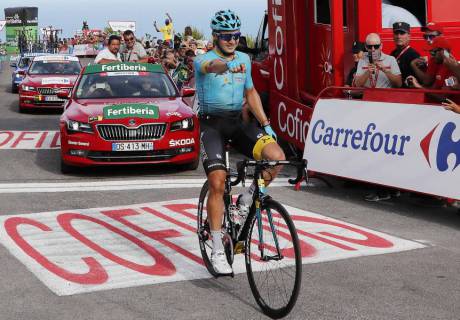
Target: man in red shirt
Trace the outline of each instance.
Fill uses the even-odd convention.
[[[428,46],[425,50],[430,52],[431,58],[430,66],[425,74],[428,78],[433,79],[428,83],[422,80],[423,85],[418,82],[416,78],[412,76],[408,77],[408,81],[413,87],[418,88],[441,89],[447,86],[446,79],[447,79],[455,75],[454,70],[457,64],[456,60],[451,53],[451,46],[447,39],[441,36],[435,38]]]

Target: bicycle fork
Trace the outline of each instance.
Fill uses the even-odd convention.
[[[263,229],[263,224],[261,208],[261,201],[265,196],[265,180],[261,177],[259,177],[258,181],[258,188],[259,196],[256,198],[255,203],[256,213],[257,225],[259,233],[259,243],[258,247],[261,256],[261,260],[266,262],[270,260],[281,260],[283,257],[280,250],[275,228],[273,221],[273,216],[269,208],[266,209],[267,217],[274,241],[277,254],[273,256],[265,255],[266,247],[264,242]]]

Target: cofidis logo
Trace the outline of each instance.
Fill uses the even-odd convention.
[[[431,168],[430,155],[435,151],[436,168],[441,172],[446,172],[449,168],[448,158],[455,157],[455,163],[451,171],[456,169],[460,163],[460,137],[457,141],[453,138],[456,131],[456,124],[452,122],[449,122],[443,126],[436,125],[421,142],[420,146],[429,165]],[[434,133],[440,130],[439,141],[436,143],[432,142]],[[457,136],[459,136],[460,132],[457,132]]]

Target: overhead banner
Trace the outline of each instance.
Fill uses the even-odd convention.
[[[136,22],[134,21],[108,21],[108,23],[110,27],[113,31],[122,32],[127,31],[125,30],[130,30],[134,32],[135,32],[136,24]]]
[[[6,24],[6,32],[7,52],[11,54],[18,53],[20,44],[26,47],[28,43],[37,41],[38,37],[38,7],[15,7],[13,8],[6,8],[4,9]]]
[[[314,171],[424,193],[460,200],[460,191],[458,184],[460,177],[460,116],[439,106],[389,103],[332,99],[320,99],[315,107],[304,152],[304,158],[308,160],[308,169]]]
[[[0,30],[1,32],[6,24],[6,20],[0,20]]]

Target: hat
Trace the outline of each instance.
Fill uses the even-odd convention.
[[[366,52],[365,45],[363,42],[355,41],[352,46],[352,53],[355,54],[359,53],[361,51]]]
[[[436,31],[442,34],[443,33],[443,27],[442,27],[434,22],[430,22],[425,26],[421,27],[421,31],[425,32],[432,31]]]
[[[402,31],[406,33],[410,33],[410,24],[409,24],[405,22],[395,22],[393,25],[393,31]]]
[[[435,38],[434,39],[425,49],[425,51],[430,51],[436,49],[444,49],[451,50],[452,48],[452,47],[448,40],[445,38],[441,36]]]

